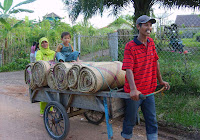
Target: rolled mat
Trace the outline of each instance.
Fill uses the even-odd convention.
[[[47,86],[47,76],[49,71],[51,67],[48,61],[46,61],[40,60],[42,61],[38,61],[33,65],[32,72],[34,82],[38,87]]]
[[[83,66],[87,65],[91,66],[95,66],[107,64],[111,64],[114,62],[96,62],[90,61],[92,62],[73,62],[73,66],[69,69],[69,71],[67,75],[67,80],[69,89],[73,91],[78,91],[78,79],[80,70]]]
[[[59,90],[63,90],[68,89],[67,74],[70,68],[72,67],[73,63],[69,63],[65,62],[63,63],[59,63],[54,66],[53,70],[55,81],[55,83],[57,87]]]
[[[77,90],[78,84],[78,80],[79,72],[82,66],[80,63],[77,63],[73,65],[69,70],[67,74],[67,81],[69,89],[73,91],[77,91],[78,89]]]
[[[52,89],[58,89],[56,85],[54,76],[53,72],[53,68],[50,68],[50,69],[47,76],[47,80],[48,86]]]
[[[32,70],[31,70],[34,64],[35,63],[29,63],[26,67],[24,71],[24,73],[25,83],[28,84],[31,89],[33,89],[37,88],[37,86],[34,82],[32,76]]]
[[[125,71],[121,70],[122,64],[122,63],[118,61],[113,61],[115,62],[111,62],[100,65],[93,66],[89,65],[84,65],[80,70],[78,82],[78,89],[80,92],[89,93],[94,93],[100,90],[105,90],[109,88],[113,89],[114,88],[119,88],[123,86],[125,82]]]

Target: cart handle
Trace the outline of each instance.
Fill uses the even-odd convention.
[[[141,94],[139,95],[139,99],[144,99],[142,100],[146,99],[146,97],[159,93],[164,91],[165,89],[164,85],[161,89],[150,94],[146,95]]]

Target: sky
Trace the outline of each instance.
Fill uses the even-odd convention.
[[[62,21],[71,25],[73,25],[71,21],[68,16],[68,13],[62,1],[63,0],[36,0],[36,1],[30,4],[27,4],[23,6],[18,7],[20,8],[29,9],[34,11],[34,13],[23,13],[15,14],[14,16],[18,19],[24,19],[26,15],[27,16],[28,16],[30,20],[34,20],[34,19],[38,21],[40,18],[42,21],[42,17],[49,13],[53,12],[59,16],[64,18]],[[170,10],[171,9],[164,9],[163,7],[159,9],[159,5],[158,4],[153,6],[154,12],[157,18],[158,21],[159,19],[164,17],[164,18],[163,22],[170,21],[173,23],[175,21],[176,17],[176,15],[183,15],[196,13],[194,14],[200,14],[200,11],[195,11],[192,9],[184,8],[180,9],[176,9],[174,8]],[[89,21],[93,27],[100,28],[105,27],[116,19],[117,18],[113,16],[109,16],[109,10],[108,10],[104,12],[102,18],[100,15],[96,15],[92,17]],[[123,10],[121,15],[125,15],[130,14],[131,16],[134,11],[132,4],[131,4]],[[25,0],[13,0],[13,6],[23,1]],[[79,16],[75,24],[83,21],[83,16]],[[3,6],[3,1],[5,0],[0,0]]]

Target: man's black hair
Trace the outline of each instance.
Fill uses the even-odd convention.
[[[61,40],[64,36],[69,35],[71,39],[71,36],[69,32],[63,32],[61,35]]]
[[[142,23],[137,24],[141,27],[142,25]]]
[[[141,27],[142,25],[142,23],[137,24]],[[138,32],[139,35],[139,30],[137,30]]]

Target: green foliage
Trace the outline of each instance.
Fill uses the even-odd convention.
[[[200,42],[200,32],[199,32],[195,34],[194,37],[196,41]]]
[[[11,14],[15,14],[21,12],[26,12],[33,13],[33,12],[32,10],[24,9],[19,9],[15,8],[18,7],[22,5],[28,4],[33,2],[36,0],[28,0],[21,2],[16,5],[12,7],[13,1],[14,0],[4,0],[4,5],[2,6],[0,2],[0,9],[3,14],[1,15],[0,16],[3,18],[8,18]]]
[[[182,39],[181,39],[183,43],[185,46],[186,47],[200,47],[200,42],[197,42],[195,38],[184,38]]]
[[[89,37],[84,37],[81,41],[81,55],[87,55],[85,54],[96,52],[100,50],[108,49],[108,47],[107,38],[105,36],[101,36],[97,37],[87,36]]]
[[[158,122],[164,120],[165,120],[165,124],[168,125],[175,127],[181,126],[180,129],[183,128],[188,130],[190,129],[191,130],[200,129],[200,119],[199,121],[200,113],[200,100],[199,96],[192,95],[187,93],[187,94],[176,92],[175,93],[170,91],[170,93],[168,92],[165,93],[165,96],[160,95],[156,95],[155,101],[156,99],[156,105]]]
[[[16,59],[12,61],[12,62],[2,66],[1,68],[0,66],[0,72],[6,72],[10,71],[23,70],[26,66],[29,62],[30,63],[29,59],[28,59],[18,58],[20,59]]]
[[[132,28],[132,25],[128,22],[126,21],[128,20],[126,20],[121,17],[120,17],[117,19],[108,26],[108,28],[112,26],[117,27],[115,28],[119,28],[122,24],[126,24],[131,26]]]
[[[28,63],[30,63],[29,58],[29,54],[27,55],[25,51],[20,49],[20,47],[17,47],[16,50],[11,59],[11,62],[2,66],[1,68],[0,66],[0,72],[14,71],[19,70],[23,70]],[[6,55],[12,52],[10,51],[13,49],[6,49],[5,52]]]

